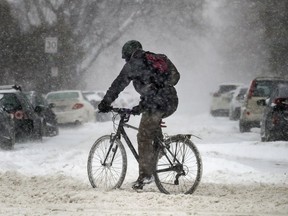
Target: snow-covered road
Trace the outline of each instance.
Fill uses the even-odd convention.
[[[91,123],[75,128],[61,127],[59,137],[45,138],[42,143],[17,143],[13,151],[0,151],[1,210],[0,215],[140,215],[260,215],[288,215],[288,142],[281,141],[264,143],[260,142],[259,129],[252,129],[252,132],[240,134],[237,121],[230,121],[226,118],[214,118],[206,114],[194,116],[176,115],[166,120],[167,127],[163,131],[169,134],[186,133],[191,133],[202,138],[201,140],[194,137],[192,139],[199,149],[203,162],[203,176],[199,187],[193,195],[178,195],[168,196],[160,193],[154,185],[144,190],[145,193],[137,193],[130,189],[131,184],[137,177],[138,169],[136,160],[128,153],[128,172],[125,180],[122,189],[108,192],[92,189],[88,180],[86,166],[89,150],[93,143],[98,137],[112,132],[112,122]],[[139,117],[131,118],[131,124],[138,125]],[[136,144],[135,131],[130,131],[132,141]]]

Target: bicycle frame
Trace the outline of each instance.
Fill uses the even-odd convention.
[[[122,136],[138,163],[139,161],[139,156],[133,145],[128,136],[124,128],[124,127],[131,128],[135,130],[138,130],[138,128],[128,124],[125,122],[128,122],[129,118],[125,118],[125,114],[120,114],[121,119],[120,119],[118,127],[115,134],[111,134],[110,143],[111,143],[109,148],[105,159],[103,163],[104,164],[105,164],[109,154],[110,154],[111,151],[115,140],[116,139],[118,138],[120,140]],[[112,160],[113,161],[115,155],[117,150],[117,145],[113,155]]]
[[[129,121],[130,114],[120,114],[120,119],[118,127],[115,134],[111,134],[110,143],[111,143],[104,161],[103,164],[106,164],[107,159],[112,149],[115,139],[121,139],[121,135],[123,137],[125,141],[138,163],[139,163],[139,156],[128,136],[124,128],[132,128],[130,129],[138,130],[138,128],[126,123],[127,122]],[[168,151],[170,155],[174,155],[173,159],[172,157],[173,162],[172,162],[165,152],[164,155],[170,163],[171,167],[166,169],[158,170],[156,171],[159,172],[175,171],[177,172],[179,176],[178,175],[177,180],[181,174],[182,176],[183,175],[183,171],[182,167],[179,167],[179,165],[175,166],[173,165],[174,163],[181,164],[179,161],[176,157],[176,155],[171,152],[169,148],[166,147],[165,143],[163,143],[158,137],[158,142],[162,148],[164,148]],[[117,151],[117,145],[115,150],[113,150],[113,154],[112,161],[114,160],[114,157]],[[179,135],[177,136],[182,136],[186,138],[190,138],[192,136],[188,135]]]

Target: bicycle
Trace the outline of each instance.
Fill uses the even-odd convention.
[[[181,193],[188,194],[192,194],[196,189],[200,182],[202,174],[202,162],[199,151],[195,145],[190,139],[193,134],[180,134],[172,136],[165,135],[163,139],[157,138],[158,147],[155,153],[157,160],[154,173],[154,177],[155,183],[159,190],[166,194],[177,194]],[[115,131],[116,132],[109,135],[105,135],[96,140],[89,153],[87,168],[89,180],[93,188],[103,188],[108,190],[120,188],[125,178],[127,170],[127,156],[126,151],[120,139],[122,136],[137,161],[139,157],[124,128],[130,128],[138,130],[138,128],[128,124],[131,113],[131,109],[119,108],[112,108],[113,117],[112,119]],[[119,115],[120,119],[116,130],[116,119]]]

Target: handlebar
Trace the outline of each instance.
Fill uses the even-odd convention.
[[[132,109],[124,108],[115,108],[111,107],[111,112],[113,112],[118,113],[121,117],[120,123],[121,121],[125,122],[128,122],[130,118],[130,115],[134,113],[133,112]]]
[[[133,114],[132,111],[132,109],[124,108],[114,108],[112,107],[111,111],[114,112],[115,112],[121,115],[122,114],[128,114],[129,115]]]

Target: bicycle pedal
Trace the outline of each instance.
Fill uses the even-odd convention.
[[[144,185],[145,184],[134,184],[132,187],[132,189],[137,191],[141,190],[142,192]]]

